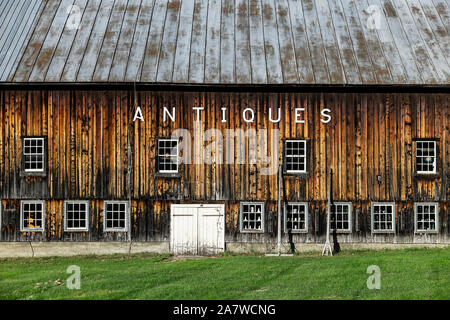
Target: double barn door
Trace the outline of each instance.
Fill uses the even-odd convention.
[[[208,204],[199,205],[195,204],[177,204],[171,206],[171,253],[178,254],[207,255],[216,254],[225,250],[225,222],[224,205]]]

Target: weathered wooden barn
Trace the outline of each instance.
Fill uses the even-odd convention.
[[[445,0],[23,0],[1,0],[0,5],[0,241],[107,241],[168,242],[173,253],[214,253],[234,244],[275,244],[277,233],[277,215],[282,214],[283,243],[324,243],[330,172],[332,168],[333,227],[342,243],[450,243],[450,3]],[[278,186],[278,163],[282,169],[281,190]],[[276,208],[279,195],[283,204],[281,212]]]

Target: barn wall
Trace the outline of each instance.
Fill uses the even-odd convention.
[[[0,235],[2,241],[112,241],[128,241],[128,236],[126,232],[103,232],[104,200],[89,200],[89,232],[64,232],[64,201],[60,200],[45,200],[45,232],[20,232],[20,200],[2,200],[3,218],[3,225]],[[169,239],[169,235],[170,226],[169,222],[170,214],[170,203],[163,201],[132,201],[131,210],[132,239],[136,241],[164,241]]]
[[[19,216],[20,200],[2,200],[3,222],[0,234],[0,241],[128,241],[127,232],[103,232],[103,200],[90,200],[89,205],[90,216],[88,232],[64,232],[64,200],[45,200],[45,232],[20,232],[20,221]],[[403,202],[396,202],[395,234],[372,234],[370,228],[370,202],[357,202],[353,204],[352,233],[341,233],[337,235],[340,242],[397,243],[450,243],[450,205],[446,203],[439,203],[439,234],[414,234],[414,212],[413,203]],[[180,203],[179,201],[161,201],[133,200],[131,204],[131,237],[133,241],[170,241],[170,205]],[[239,233],[239,201],[216,202],[225,204],[225,222],[226,226],[225,241],[230,242],[275,243],[277,226],[277,201],[266,201],[265,233]],[[282,229],[284,242],[303,243],[324,243],[326,233],[326,202],[311,202],[309,206],[309,219],[308,234],[293,234],[291,239]]]
[[[167,239],[169,206],[171,202],[225,202],[227,206],[227,238],[236,241],[262,241],[273,233],[268,229],[266,235],[239,234],[235,228],[238,224],[239,200],[267,200],[266,206],[276,217],[277,177],[260,175],[262,164],[196,165],[180,165],[181,178],[167,178],[155,176],[156,141],[158,137],[168,137],[177,128],[187,128],[194,137],[194,124],[197,116],[191,107],[204,107],[201,117],[204,127],[199,133],[203,137],[205,129],[216,128],[224,134],[226,129],[280,129],[280,141],[286,138],[307,138],[311,141],[310,172],[307,177],[285,176],[283,180],[284,199],[308,201],[314,214],[318,211],[319,230],[324,221],[324,210],[327,198],[328,169],[333,167],[333,200],[353,201],[354,208],[361,208],[361,225],[371,217],[367,213],[371,201],[396,201],[398,214],[408,219],[414,201],[438,201],[444,210],[441,214],[442,221],[448,221],[448,209],[450,197],[449,173],[450,163],[450,110],[447,94],[338,93],[207,93],[138,91],[137,103],[142,109],[145,122],[137,121],[130,127],[132,158],[131,193],[137,216],[134,236],[140,240]],[[0,91],[0,196],[6,206],[15,207],[18,221],[18,199],[46,199],[54,215],[48,223],[55,226],[44,238],[50,240],[122,240],[122,235],[103,235],[98,230],[85,235],[65,235],[62,231],[62,204],[64,199],[90,199],[96,221],[101,221],[102,199],[127,200],[127,127],[133,116],[133,91]],[[48,135],[48,171],[46,177],[20,177],[21,138],[25,135]],[[437,175],[426,179],[414,175],[414,149],[413,138],[438,138],[439,154]],[[177,107],[176,122],[162,122],[162,109]],[[242,111],[247,107],[255,110],[255,122],[251,124],[243,122]],[[278,123],[270,123],[268,115],[269,106],[275,115],[278,107],[282,108],[282,120]],[[295,124],[294,108],[305,108],[304,116],[305,124]],[[321,122],[320,110],[324,108],[331,109],[332,121],[327,124]],[[20,235],[15,231],[3,231],[3,239],[25,239],[27,235]],[[307,236],[298,236],[298,241],[317,241],[319,236],[313,231]],[[356,241],[365,241],[367,235],[362,231],[351,236]],[[227,123],[221,122],[221,107],[227,107]],[[148,232],[149,221],[158,226],[154,234]],[[394,236],[379,236],[390,242]],[[246,156],[254,152],[246,146]]]

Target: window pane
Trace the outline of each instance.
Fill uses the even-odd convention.
[[[44,225],[44,216],[43,207],[42,203],[28,202],[22,202],[21,208],[22,224],[23,228],[32,229],[42,229]]]
[[[108,203],[107,207],[107,211],[106,218],[107,222],[106,224],[107,228],[111,228],[124,229],[126,228],[126,222],[127,204],[125,203]]]
[[[373,209],[372,218],[374,222],[374,230],[377,231],[393,231],[394,208],[393,205],[373,205]]]
[[[286,171],[291,172],[306,172],[306,141],[300,140],[287,140],[285,143],[285,160]]]
[[[416,144],[416,171],[423,173],[432,173],[435,171],[436,155],[436,142],[432,141],[417,141]]]
[[[24,166],[24,171],[44,171],[44,145],[43,138],[25,138],[23,144]]]
[[[264,215],[263,208],[262,204],[242,204],[242,213],[241,211],[242,226],[243,230],[262,230],[262,222],[264,218]]]
[[[178,170],[177,166],[178,160],[178,150],[177,148],[178,144],[178,140],[158,140],[158,166],[157,170],[160,172],[177,172]]]
[[[67,228],[70,229],[75,229],[86,228],[87,224],[86,223],[88,206],[84,203],[72,202],[67,202],[66,206],[66,210]]]
[[[436,225],[435,221],[437,221],[438,217],[438,212],[437,212],[435,204],[416,204],[416,220],[417,231],[436,231]]]

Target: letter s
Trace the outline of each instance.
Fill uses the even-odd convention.
[[[330,122],[332,118],[330,114],[327,113],[331,113],[331,110],[327,108],[325,108],[321,110],[321,116],[327,118],[325,119],[322,118],[321,121],[323,123],[328,123]]]

